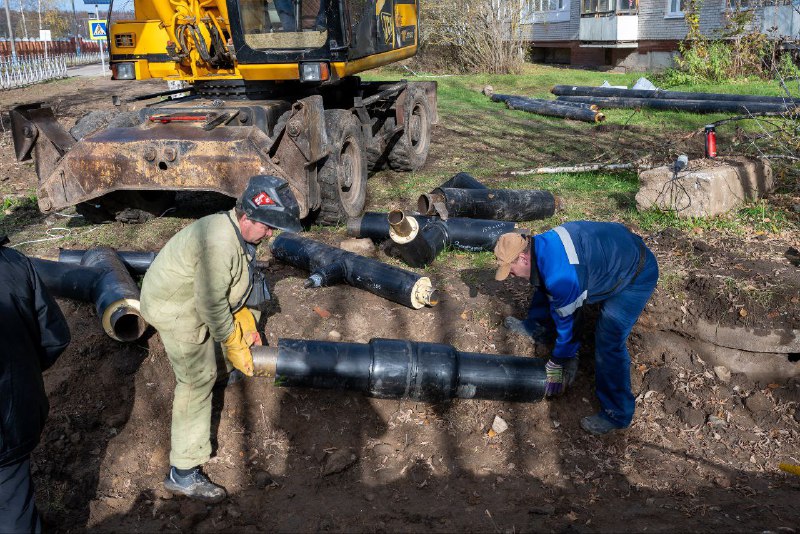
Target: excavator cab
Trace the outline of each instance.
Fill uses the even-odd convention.
[[[112,78],[120,81],[158,78],[184,86],[183,90],[162,91],[125,100],[115,98],[116,111],[92,111],[68,131],[59,124],[51,109],[38,103],[11,109],[12,130],[18,160],[35,158],[39,184],[37,193],[40,210],[46,213],[73,206],[87,218],[140,222],[168,210],[179,191],[208,191],[238,198],[251,175],[268,174],[286,179],[298,202],[301,216],[320,224],[337,224],[361,214],[365,205],[368,173],[386,167],[407,172],[421,168],[427,159],[432,125],[437,123],[435,82],[363,82],[356,73],[414,56],[418,40],[418,0],[134,0],[134,19],[110,15],[109,43]]]

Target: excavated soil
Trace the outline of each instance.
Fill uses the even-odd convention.
[[[105,336],[90,304],[60,301],[73,333],[73,343],[45,377],[52,412],[33,462],[37,499],[47,525],[54,530],[240,532],[244,531],[491,532],[546,531],[682,531],[795,532],[800,519],[797,503],[800,478],[778,471],[778,462],[800,463],[800,380],[759,381],[714,367],[700,356],[691,333],[696,321],[790,332],[800,328],[800,270],[784,256],[793,238],[753,235],[737,239],[715,234],[670,230],[643,236],[659,258],[663,279],[629,341],[637,412],[631,429],[602,438],[588,436],[578,427],[580,417],[594,412],[592,319],[597,310],[586,310],[579,379],[562,399],[533,404],[461,400],[435,405],[405,401],[368,399],[357,393],[277,388],[260,379],[250,379],[214,394],[214,455],[206,470],[231,496],[213,507],[168,495],[159,487],[168,466],[170,414],[174,377],[158,335],[151,331],[137,343],[119,344]],[[303,290],[306,273],[273,262],[266,271],[275,297],[263,320],[269,343],[280,338],[331,339],[360,343],[378,337],[449,343],[464,351],[545,356],[548,350],[501,328],[504,315],[524,316],[528,290],[523,283],[497,283],[490,268],[471,268],[466,254],[452,254],[446,266],[436,262],[427,272],[445,296],[437,307],[413,311],[348,286]],[[0,94],[4,110],[13,103],[56,98],[66,127],[91,107],[111,107],[101,101],[118,88],[112,82],[94,80],[50,87],[42,86]],[[8,189],[23,194],[35,186],[33,170],[14,162],[9,135],[5,135],[0,175]],[[439,127],[432,152],[459,143],[458,134]],[[46,225],[32,209],[10,214],[19,224]],[[314,237],[333,244],[343,240],[341,232],[316,231]],[[506,421],[509,430],[495,436],[489,431],[496,416]],[[154,233],[144,241],[157,249],[171,236]],[[798,366],[796,354],[785,354],[789,370]]]

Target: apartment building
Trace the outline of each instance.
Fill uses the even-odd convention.
[[[524,39],[531,43],[533,60],[538,62],[593,66],[613,66],[636,70],[657,70],[671,65],[679,43],[688,34],[684,11],[686,0],[532,0],[523,12],[521,29]],[[719,35],[733,9],[753,9],[754,15],[752,25],[773,38],[800,37],[800,0],[705,0],[700,7],[700,30],[707,36]]]

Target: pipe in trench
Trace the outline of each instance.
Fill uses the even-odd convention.
[[[439,295],[428,277],[424,277],[408,271],[291,233],[282,233],[269,244],[273,257],[279,261],[311,272],[305,283],[304,287],[317,287],[333,285],[343,281],[354,287],[365,290],[392,301],[414,309],[438,305]]]
[[[550,90],[553,95],[561,96],[622,97],[652,99],[687,100],[728,101],[779,104],[792,105],[790,104],[800,105],[800,99],[787,97],[775,96],[748,95],[717,93],[690,92],[670,91],[658,89],[654,90],[628,89],[605,87],[556,85]]]
[[[787,105],[772,103],[729,101],[689,100],[646,98],[571,96],[559,96],[558,101],[562,100],[576,102],[594,103],[603,108],[646,108],[660,110],[683,111],[695,113],[732,112],[739,113],[784,112],[792,109],[792,104]]]
[[[157,254],[156,252],[136,251],[115,251],[127,269],[132,273],[136,275],[144,275],[154,260]],[[62,263],[75,264],[80,264],[87,250],[67,249],[60,249],[59,254],[58,261]]]
[[[481,251],[491,251],[502,234],[515,231],[517,225],[511,222],[478,220],[474,219],[454,219],[442,220],[438,218],[407,216],[400,210],[392,210],[386,218],[390,228],[389,235],[394,244],[394,249],[408,265],[418,268],[431,264],[446,246],[474,252]]]
[[[513,222],[464,218],[450,218],[445,221],[435,216],[416,215],[410,216],[403,216],[415,220],[418,225],[424,227],[427,223],[439,221],[443,223],[446,230],[448,245],[460,250],[473,252],[493,250],[497,240],[502,234],[515,231],[517,224]],[[361,217],[348,220],[347,229],[348,236],[360,238],[369,238],[376,242],[380,242],[390,238],[389,213],[366,212]]]
[[[425,215],[439,214],[442,218],[457,217],[511,221],[526,221],[549,218],[555,213],[557,206],[556,198],[549,191],[539,190],[471,189],[446,188],[437,188],[427,194],[421,195],[418,200],[418,211]]]
[[[94,303],[104,331],[115,340],[125,342],[135,341],[143,334],[147,326],[139,311],[139,288],[114,250],[109,248],[99,248],[86,251],[82,256],[80,264],[61,263],[37,258],[31,258],[34,268],[50,292],[56,297],[67,298]]]
[[[372,397],[437,402],[454,398],[480,399],[522,402],[535,402],[544,399],[546,382],[545,359],[464,352],[457,351],[450,345],[387,339],[372,339],[368,344],[287,339],[279,339],[277,346],[251,346],[256,376],[274,378],[274,384],[278,386],[358,391]]]

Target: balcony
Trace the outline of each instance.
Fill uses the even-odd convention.
[[[624,14],[611,12],[604,14],[596,14],[580,17],[579,38],[582,46],[592,46],[608,48],[636,48],[638,39],[638,14]]]
[[[800,14],[795,6],[789,5],[763,6],[763,16],[761,22],[761,31],[772,38],[787,37],[797,39],[800,35]]]

